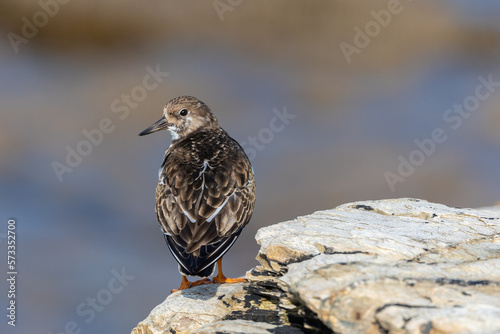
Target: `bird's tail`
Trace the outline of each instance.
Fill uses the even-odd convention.
[[[200,247],[198,255],[194,255],[193,253],[188,253],[168,235],[164,234],[165,239],[171,252],[179,264],[179,271],[182,275],[191,276],[208,277],[212,275],[214,271],[216,261],[226,253],[235,242],[241,232],[241,230],[234,234],[217,242]]]

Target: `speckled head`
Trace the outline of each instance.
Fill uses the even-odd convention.
[[[155,123],[140,133],[140,136],[148,134],[165,129],[169,130],[172,136],[172,140],[177,140],[185,137],[199,130],[218,129],[220,128],[217,118],[212,113],[207,105],[195,97],[189,96],[180,96],[169,101],[163,109],[163,117]]]

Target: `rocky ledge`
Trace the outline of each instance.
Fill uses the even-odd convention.
[[[323,211],[260,229],[255,237],[261,248],[257,257],[260,265],[247,273],[248,283],[200,286],[172,294],[133,329],[132,334],[187,333],[441,333],[500,333],[500,211],[497,207],[482,209],[468,209],[454,208],[421,200],[404,198],[391,200],[368,201],[345,204],[331,210]]]

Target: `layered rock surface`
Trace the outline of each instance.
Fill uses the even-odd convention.
[[[261,265],[247,273],[249,283],[201,286],[172,294],[132,331],[133,334],[182,333],[478,333],[500,333],[500,211],[490,208],[480,210],[453,208],[416,199],[396,199],[352,203],[260,229],[255,237],[261,248],[257,257]]]

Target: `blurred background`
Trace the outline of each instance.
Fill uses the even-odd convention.
[[[18,304],[16,328],[7,325],[4,308],[0,329],[2,333],[127,333],[180,284],[177,266],[165,243],[154,214],[154,196],[158,170],[171,137],[167,131],[145,137],[136,135],[159,118],[165,103],[178,95],[193,95],[207,103],[233,138],[238,140],[252,158],[257,180],[257,206],[252,220],[224,261],[227,276],[241,276],[254,265],[258,246],[253,238],[258,228],[353,201],[402,197],[415,197],[459,207],[477,207],[495,204],[500,200],[500,110],[500,2],[492,0],[456,1],[239,1],[218,0],[205,2],[106,0],[57,0],[25,1],[3,0],[0,5],[0,154],[0,254],[6,254],[7,219],[14,217],[17,222]],[[7,306],[6,280],[2,277],[0,301]],[[1,272],[7,272],[6,255],[0,257]],[[436,130],[442,134],[438,142],[430,138]],[[414,141],[428,143],[421,150]]]

